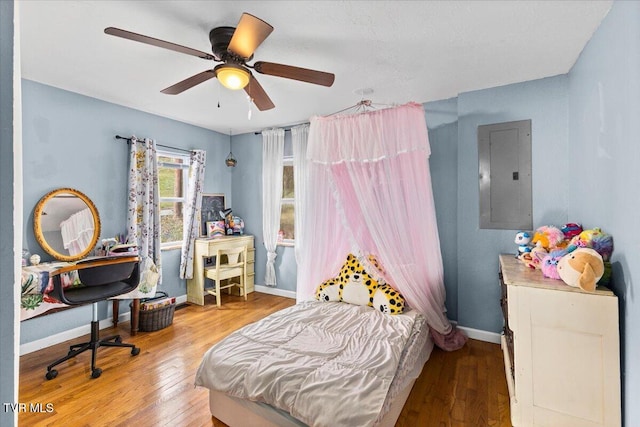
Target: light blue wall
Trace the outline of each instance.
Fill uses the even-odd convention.
[[[238,161],[237,167],[233,168],[232,186],[233,204],[232,208],[234,212],[245,220],[245,233],[254,235],[256,252],[255,253],[255,285],[264,285],[266,265],[266,250],[264,246],[262,219],[262,136],[252,133],[248,133],[232,137],[232,147],[234,155]],[[277,246],[276,273],[277,289],[291,291],[296,291],[296,279],[297,269],[293,247]],[[291,137],[290,132],[285,132],[285,141],[289,142]]]
[[[100,214],[102,229],[100,238],[111,237],[126,230],[126,196],[128,165],[128,145],[122,140],[115,140],[114,135],[148,137],[156,139],[157,143],[185,149],[203,149],[207,151],[207,163],[204,188],[206,192],[227,194],[231,203],[231,171],[223,163],[230,149],[229,137],[215,132],[30,81],[22,80],[23,102],[24,244],[32,253],[39,253],[44,261],[52,259],[39,248],[33,233],[33,210],[39,199],[48,192],[58,187],[73,187],[85,193],[95,204]],[[21,343],[29,342],[73,328],[87,325],[91,318],[91,309],[87,305],[21,322]],[[186,283],[178,277],[180,250],[163,251],[163,282],[159,288],[173,295],[186,295]],[[99,318],[109,318],[110,304],[105,303],[100,306]],[[121,303],[121,312],[129,311],[127,303]]]
[[[598,226],[613,236],[615,249],[612,257],[614,291],[620,299],[624,415],[625,425],[634,426],[640,419],[640,367],[637,362],[640,351],[640,302],[637,282],[640,278],[640,240],[638,232],[640,228],[640,200],[637,189],[640,184],[640,82],[640,2],[615,2],[611,10],[582,53],[569,75],[569,134],[570,172],[567,205],[570,216],[592,227]]]
[[[15,369],[18,363],[18,352],[13,342],[19,330],[14,319],[18,308],[15,303],[18,289],[15,285],[14,262],[14,237],[16,232],[14,228],[14,197],[19,197],[19,192],[14,194],[14,137],[13,126],[14,122],[13,105],[14,98],[13,77],[14,5],[13,1],[0,1],[0,72],[0,201],[0,271],[0,341],[2,345],[0,349],[0,403],[17,403],[17,387]],[[17,414],[4,408],[0,412],[0,426],[16,426]]]
[[[546,224],[562,225],[569,220],[566,207],[568,179],[571,175],[567,166],[567,76],[559,76],[462,94],[458,97],[458,213],[457,226],[458,250],[457,254],[458,272],[458,320],[461,325],[486,331],[499,332],[502,327],[502,316],[499,304],[500,290],[497,277],[499,253],[513,253],[516,249],[514,242],[515,230],[491,230],[479,228],[479,204],[477,127],[481,125],[527,119],[532,119],[532,160],[533,222],[534,228]]]
[[[457,164],[458,148],[458,123],[457,98],[447,100],[432,102],[424,104],[431,151],[431,155],[429,160],[441,251],[443,260],[447,315],[449,319],[458,320],[458,281],[457,242],[457,182],[458,168]]]

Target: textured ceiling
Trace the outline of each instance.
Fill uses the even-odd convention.
[[[22,73],[24,78],[224,133],[236,134],[307,121],[311,116],[329,114],[353,105],[364,97],[377,104],[398,104],[410,101],[424,102],[456,97],[459,93],[562,74],[569,70],[611,6],[611,1],[214,1],[29,1],[19,2]],[[248,113],[250,106],[244,91],[229,91],[213,79],[177,95],[163,95],[161,90],[196,73],[213,68],[214,62],[103,34],[104,28],[113,26],[208,52],[212,50],[207,36],[212,27],[235,26],[244,11],[269,22],[276,29],[255,52],[253,61],[268,61],[331,72],[336,76],[334,85],[329,88],[276,77],[255,74],[277,107],[261,113],[254,106],[250,119]],[[373,94],[361,95],[362,89],[373,89]]]

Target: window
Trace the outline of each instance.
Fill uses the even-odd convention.
[[[279,243],[292,244],[295,238],[294,229],[294,205],[295,201],[294,184],[293,158],[289,156],[283,159],[283,184],[281,204],[280,232]]]
[[[172,246],[181,245],[183,238],[183,215],[186,199],[189,165],[189,156],[166,152],[158,151],[158,164],[160,203],[161,237],[161,248],[167,248]]]

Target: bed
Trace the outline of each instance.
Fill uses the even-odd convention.
[[[196,374],[195,384],[209,389],[211,415],[233,427],[238,426],[393,426],[398,417],[415,381],[432,351],[433,343],[424,317],[411,309],[397,315],[385,314],[370,307],[337,302],[308,301],[296,304],[240,329],[212,347],[205,354]]]

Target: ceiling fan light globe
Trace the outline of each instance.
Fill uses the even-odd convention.
[[[216,76],[222,85],[231,90],[239,90],[245,88],[249,82],[250,78],[249,72],[240,66],[229,64],[221,64],[214,69]]]

